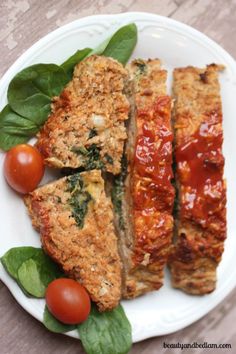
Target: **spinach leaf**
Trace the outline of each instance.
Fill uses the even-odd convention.
[[[9,104],[14,111],[20,115],[29,119],[38,126],[41,126],[47,118],[51,109],[51,98],[60,94],[62,90],[69,80],[69,77],[61,67],[55,64],[36,64],[24,69],[15,76],[10,83],[8,89],[8,100]]]
[[[100,44],[95,48],[93,49],[89,55],[89,56],[92,55],[103,55],[104,52],[107,46],[110,41],[110,39],[113,37],[110,37],[106,39]]]
[[[88,205],[89,203],[92,199],[91,195],[87,191],[83,189],[83,181],[80,175],[78,173],[67,178],[68,185],[69,183],[68,189],[71,193],[71,198],[69,199],[69,203],[72,208],[72,214],[79,228],[83,228],[84,224],[84,220],[88,210]]]
[[[147,71],[147,65],[143,59],[136,59],[135,61],[135,65],[136,65],[138,70],[136,71],[135,76],[139,79],[141,75],[145,74]]]
[[[6,105],[0,113],[0,146],[3,150],[7,150],[16,145],[17,144],[23,143],[28,141],[30,137],[34,136],[37,132],[39,128],[35,123],[26,118],[19,115],[12,110],[9,105]]]
[[[82,61],[84,58],[91,55],[92,49],[88,48],[86,48],[77,51],[61,65],[61,66],[68,75],[71,79],[72,78],[75,65]]]
[[[12,248],[5,253],[1,258],[1,262],[3,265],[6,271],[16,280],[18,280],[18,270],[22,263],[31,258],[35,255],[38,250],[43,251],[40,249],[35,248],[30,246],[28,247],[18,247]]]
[[[87,170],[98,169],[102,169],[104,168],[104,164],[101,160],[100,155],[100,149],[96,144],[92,144],[86,148],[82,146],[80,147],[75,147],[77,146],[72,147],[71,151],[78,155],[82,155],[84,159],[84,168]]]
[[[46,288],[40,278],[40,268],[36,261],[35,261],[31,258],[22,263],[18,270],[18,279],[22,287],[31,295],[38,298],[42,298],[44,297]]]
[[[114,162],[112,157],[107,153],[105,153],[104,157],[109,164],[113,164]]]
[[[92,144],[87,148],[86,163],[85,169],[87,170],[98,169],[102,169],[104,166],[103,162],[101,161],[100,154],[100,149],[96,144]]]
[[[82,176],[78,173],[72,175],[67,178],[67,182],[69,183],[68,191],[72,192],[71,193],[72,195],[75,191],[76,190],[82,190],[83,186],[83,181]]]
[[[87,320],[78,326],[79,335],[83,346],[87,354],[124,354],[128,353],[130,349],[132,344],[131,331],[131,326],[129,322],[121,305],[120,305],[111,311],[101,313],[97,310],[94,304],[91,309],[91,312]]]
[[[46,305],[45,307],[43,317],[43,322],[44,326],[52,332],[59,333],[65,333],[74,330],[78,326],[74,325],[68,325],[61,322],[56,319],[50,312],[47,307]]]
[[[137,29],[136,25],[134,23],[124,26],[117,31],[111,38],[105,49],[102,53],[102,55],[113,58],[125,65],[129,59],[136,45],[137,41]]]
[[[57,264],[47,255],[46,255],[42,249],[38,249],[39,251],[35,253],[35,254],[32,258],[38,265],[40,274],[40,278],[43,284],[47,287],[49,283],[55,279],[60,277],[65,276],[64,274]]]
[[[73,211],[72,214],[79,228],[83,228],[84,224],[84,220],[88,210],[88,204],[91,200],[91,196],[88,192],[84,191],[76,191],[71,198],[70,197],[69,203],[71,206]]]
[[[50,257],[45,254],[41,248],[27,247],[17,247],[11,249],[5,253],[1,260],[2,263],[7,272],[17,281],[24,292],[28,295],[39,297],[43,297],[45,292],[46,288],[51,281],[63,275],[58,266],[52,261]]]
[[[5,151],[7,151],[12,147],[17,145],[20,144],[27,142],[30,139],[25,137],[16,135],[9,135],[9,134],[4,132],[0,130],[0,148]]]
[[[117,176],[115,176],[114,181],[113,187],[111,193],[111,197],[115,212],[117,213],[119,220],[119,226],[121,230],[124,230],[125,226],[124,217],[123,218],[122,207],[122,201],[124,193],[124,184],[127,174],[128,162],[125,153],[122,157],[121,164],[121,173]]]
[[[89,133],[89,137],[87,138],[91,139],[96,136],[98,135],[96,129],[92,128]]]

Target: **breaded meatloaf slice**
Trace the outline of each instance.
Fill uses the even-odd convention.
[[[113,191],[113,201],[117,212],[116,223],[119,234],[119,247],[124,267],[123,276],[123,297],[132,298],[153,290],[159,289],[163,283],[163,271],[169,255],[172,238],[173,221],[172,212],[174,197],[174,189],[171,183],[172,175],[172,145],[173,135],[171,127],[171,98],[167,95],[166,86],[167,72],[161,68],[160,60],[136,60],[131,63],[129,70],[133,83],[132,93],[130,98],[132,102],[132,116],[129,127],[129,138],[126,146],[127,164],[127,176],[121,175],[115,182],[115,187]],[[122,163],[125,164],[125,157]]]
[[[106,197],[104,189],[104,183],[99,170],[92,170],[60,179],[37,189],[25,197],[25,203],[28,208],[32,221],[34,227],[40,232],[42,244],[45,252],[55,260],[71,278],[78,280],[87,290],[90,295],[92,300],[96,302],[100,311],[110,310],[118,305],[121,295],[121,262],[118,254],[117,239],[114,232],[112,207],[110,199]]]
[[[203,68],[189,67],[174,69],[174,75],[173,90],[175,101],[173,120],[175,129],[175,145],[176,177],[178,192],[178,213],[177,218],[176,243],[172,254],[169,260],[173,286],[191,294],[203,294],[212,292],[216,285],[216,270],[221,258],[224,248],[224,241],[226,237],[226,185],[223,177],[224,169],[224,158],[222,152],[223,137],[222,124],[222,111],[218,73],[224,67],[213,64]]]
[[[37,147],[44,157],[46,164],[58,168],[77,168],[82,167],[87,170],[104,168],[107,171],[117,175],[120,171],[120,163],[123,151],[124,142],[127,137],[124,121],[128,119],[129,111],[129,103],[125,95],[125,89],[128,77],[128,72],[119,62],[111,58],[93,55],[79,63],[75,68],[72,81],[68,84],[59,97],[54,98],[52,106],[52,112],[38,136]]]

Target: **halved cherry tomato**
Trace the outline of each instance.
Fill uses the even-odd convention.
[[[41,180],[43,176],[44,172],[44,164],[43,159],[41,155],[37,149],[30,145],[26,144],[19,144],[9,150],[6,155],[4,163],[4,174],[5,178],[10,186],[15,190],[20,193],[24,194],[33,191],[37,186]]]
[[[49,310],[58,320],[66,324],[78,324],[86,320],[90,312],[91,304],[89,296],[87,292],[83,286],[75,280],[64,278],[60,278],[51,282],[48,286],[46,292],[46,303]]]

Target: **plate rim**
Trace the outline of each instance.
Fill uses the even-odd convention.
[[[203,44],[207,43],[223,56],[231,68],[236,74],[236,64],[232,56],[222,47],[206,35],[198,30],[188,25],[174,19],[152,13],[135,11],[137,12],[130,12],[111,14],[104,14],[88,16],[77,19],[62,26],[50,32],[42,37],[34,43],[18,57],[1,78],[0,83],[0,94],[6,93],[7,86],[14,74],[26,66],[23,64],[26,62],[28,57],[39,48],[41,48],[53,38],[60,37],[61,34],[65,33],[74,28],[81,28],[82,24],[88,25],[93,23],[95,21],[101,22],[102,19],[107,20],[113,18],[122,19],[127,23],[140,20],[151,20],[158,25],[162,26],[165,24],[168,28],[177,29],[181,31],[186,30],[188,36],[190,35],[201,42]],[[195,322],[206,315],[222,301],[233,289],[236,285],[236,273],[234,274],[234,282],[228,280],[228,285],[225,291],[218,294],[218,296],[207,306],[207,310],[201,311],[190,320],[186,321],[184,325],[180,324],[177,328],[166,330],[159,334],[155,334],[155,330],[147,329],[143,332],[139,331],[138,335],[134,338],[133,342],[137,342],[147,338],[173,333],[186,327]],[[13,281],[1,265],[0,278],[12,294],[21,307],[22,307],[31,315],[42,322],[42,318],[39,313],[32,313],[32,305],[28,300],[24,301],[19,300],[18,295],[18,290],[13,283]],[[67,335],[75,337],[70,331]],[[21,65],[21,69],[17,70]]]
[[[145,17],[150,19],[157,20],[163,25],[164,23],[176,26],[177,28],[182,30],[185,29],[193,36],[196,38],[200,38],[206,41],[218,51],[220,51],[223,56],[229,60],[236,70],[236,64],[234,59],[230,53],[228,52],[221,46],[207,35],[191,26],[186,24],[182,22],[168,17],[156,14],[147,12],[133,11],[129,12],[110,14],[105,14],[93,15],[80,18],[70,22],[51,31],[45,35],[35,42],[19,56],[7,70],[3,75],[0,80],[0,88],[8,78],[11,78],[11,74],[15,71],[15,68],[25,61],[31,51],[33,51],[38,47],[43,46],[44,42],[47,42],[52,38],[63,33],[69,29],[77,26],[78,24],[83,23],[87,25],[87,21],[91,21],[104,18],[105,19],[113,17],[119,17],[124,19],[128,16],[138,16]]]

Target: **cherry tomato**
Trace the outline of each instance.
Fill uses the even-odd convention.
[[[37,186],[41,180],[43,176],[44,172],[44,164],[43,159],[41,155],[37,149],[30,145],[26,144],[19,144],[9,150],[6,155],[4,163],[4,175],[6,180],[11,187],[18,192],[24,194],[33,191]]]
[[[78,324],[86,320],[90,312],[91,304],[89,296],[87,292],[83,286],[75,280],[65,278],[61,278],[53,281],[48,285],[46,292],[46,303],[49,310],[58,320],[66,324]]]

